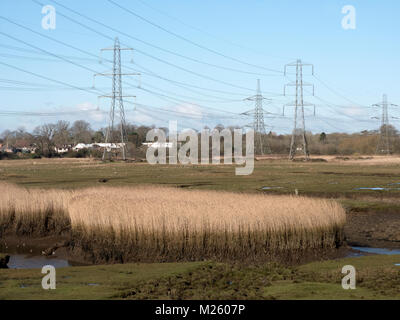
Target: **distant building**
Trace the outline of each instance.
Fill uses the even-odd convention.
[[[88,144],[80,143],[78,144],[72,148],[73,151],[77,151],[85,149],[90,149],[92,146],[92,144]]]
[[[23,152],[21,153],[28,153],[35,154],[36,152],[37,147],[33,146],[29,146],[31,147],[22,147],[21,151]]]
[[[14,153],[14,150],[11,148],[7,146],[0,145],[0,152],[9,153]]]
[[[172,148],[173,146],[173,142],[167,142],[163,143],[159,142],[150,142],[148,143],[143,143],[141,144],[148,147],[157,148]]]
[[[68,145],[63,145],[65,146],[56,147],[54,148],[55,152],[59,154],[63,154],[68,152],[70,151],[72,146]]]
[[[77,151],[85,149],[105,149],[108,151],[114,150],[117,149],[121,149],[124,145],[125,147],[125,143],[96,143],[88,144],[80,143],[71,149],[74,151]]]

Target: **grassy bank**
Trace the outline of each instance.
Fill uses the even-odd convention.
[[[24,270],[0,269],[0,299],[400,299],[400,267],[393,265],[400,262],[400,256],[369,256],[358,258],[351,258],[321,262],[316,262],[296,267],[284,267],[277,265],[241,266],[207,262],[190,263],[134,264],[63,268],[57,269],[57,289],[50,291],[42,290],[41,285],[42,276],[40,269]],[[357,271],[357,290],[343,290],[341,286],[341,270],[344,265],[353,265]]]
[[[368,162],[370,160],[318,162],[290,162],[286,160],[270,160],[256,161],[253,174],[249,176],[235,176],[234,167],[229,165],[209,166],[156,165],[152,166],[145,163],[123,163],[119,162],[103,164],[97,161],[69,159],[43,159],[39,160],[0,161],[0,180],[10,182],[29,187],[52,188],[81,188],[102,185],[105,181],[106,185],[119,186],[128,186],[148,184],[175,186],[192,189],[220,190],[251,193],[260,193],[262,187],[273,187],[262,192],[269,193],[294,194],[296,188],[300,195],[306,195],[324,197],[373,198],[378,199],[388,197],[395,198],[399,196],[400,192],[396,186],[391,184],[400,182],[400,168],[399,163],[388,161]],[[391,190],[376,191],[370,190],[357,190],[364,187],[387,187]]]

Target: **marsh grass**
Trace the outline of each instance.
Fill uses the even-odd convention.
[[[20,234],[44,234],[50,232],[58,232],[70,226],[72,245],[81,248],[96,262],[155,261],[190,261],[207,259],[224,260],[269,260],[279,256],[298,256],[305,252],[333,249],[341,245],[342,237],[342,229],[345,222],[345,213],[342,207],[335,201],[288,196],[270,196],[208,191],[196,191],[152,186],[134,187],[101,187],[70,191],[39,190],[33,189],[28,190],[9,185],[1,185],[0,221],[3,229],[11,228]]]
[[[51,234],[58,234],[70,228],[70,221],[67,209],[68,202],[71,197],[71,192],[54,190],[27,189],[18,187],[7,183],[2,183],[0,186],[0,236],[5,232],[12,232],[18,235],[39,236],[43,236]]]

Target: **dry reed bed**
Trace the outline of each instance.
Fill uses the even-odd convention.
[[[111,188],[103,187],[72,191],[38,190],[25,190],[10,185],[0,186],[0,218],[1,223],[14,221],[15,229],[27,231],[32,230],[61,230],[71,223],[72,243],[89,254],[94,261],[172,261],[210,259],[224,260],[229,259],[268,259],[281,254],[292,254],[305,251],[336,248],[342,242],[342,228],[345,222],[345,213],[342,207],[335,201],[287,196],[269,196],[210,191],[195,191],[151,186],[130,188],[126,187]]]
[[[67,206],[72,196],[72,192],[55,190],[28,189],[18,187],[12,184],[4,183],[0,183],[0,238],[3,232],[12,232],[18,235],[37,235],[41,236],[55,233],[58,234],[70,228],[70,221],[67,210]]]

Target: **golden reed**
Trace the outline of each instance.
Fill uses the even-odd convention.
[[[244,194],[216,191],[199,191],[153,186],[131,187],[98,187],[71,191],[55,190],[24,189],[4,183],[0,188],[0,225],[13,225],[18,232],[28,234],[30,230],[42,233],[59,231],[69,227],[74,245],[91,254],[93,261],[174,261],[208,259],[257,260],[269,259],[280,254],[296,254],[303,251],[332,249],[338,247],[342,240],[342,229],[345,222],[345,211],[336,201],[306,198],[305,197]]]

